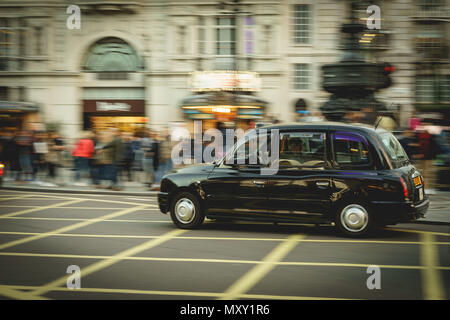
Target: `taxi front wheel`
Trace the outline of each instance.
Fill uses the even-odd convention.
[[[204,215],[201,208],[198,198],[194,195],[188,192],[181,192],[174,197],[171,203],[170,215],[172,220],[177,227],[184,229],[194,229],[200,227],[204,220]]]

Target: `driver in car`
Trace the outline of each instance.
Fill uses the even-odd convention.
[[[282,160],[294,160],[299,163],[302,163],[301,154],[302,156],[302,140],[298,137],[293,137],[288,139],[288,144],[287,142],[288,147],[286,151],[283,152],[280,156],[280,165],[283,165]]]

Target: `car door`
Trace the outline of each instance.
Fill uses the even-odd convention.
[[[280,133],[280,142],[279,165],[278,172],[270,180],[268,190],[268,196],[271,204],[270,209],[271,213],[281,219],[295,220],[309,222],[319,222],[323,220],[329,210],[331,205],[332,185],[331,180],[328,176],[328,162],[326,156],[327,152],[326,131],[287,131]]]
[[[265,166],[258,163],[257,156],[254,157],[250,156],[250,137],[244,137],[244,140],[238,143],[220,165],[216,166],[203,185],[206,195],[206,212],[209,217],[219,216],[241,218],[257,219],[262,217],[270,210],[268,209],[269,203],[267,193],[267,186],[271,176],[265,175],[261,175],[261,169]],[[257,145],[253,153],[258,153],[261,146]],[[229,159],[234,159],[231,161],[226,161]],[[240,152],[244,149],[244,153]]]

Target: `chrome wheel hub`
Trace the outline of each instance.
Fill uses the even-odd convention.
[[[369,218],[367,211],[361,206],[356,204],[352,204],[347,206],[342,210],[341,217],[341,223],[345,229],[351,232],[358,232],[362,230],[367,226]]]
[[[193,219],[195,215],[195,206],[191,200],[186,198],[183,198],[178,200],[175,206],[175,214],[177,218],[180,222],[185,224],[190,223]]]

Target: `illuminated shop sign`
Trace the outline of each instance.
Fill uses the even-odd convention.
[[[190,81],[189,85],[192,91],[200,92],[205,91],[259,91],[261,88],[261,80],[259,77],[258,73],[252,72],[228,71],[206,71],[204,72],[195,72],[191,73]]]
[[[131,110],[131,106],[129,104],[125,103],[114,103],[102,102],[98,102],[97,101],[96,106],[97,111],[129,111]]]
[[[107,113],[128,114],[132,113],[136,115],[140,114],[143,115],[145,114],[145,100],[92,100],[83,100],[83,112],[92,113],[99,113],[97,114]]]

